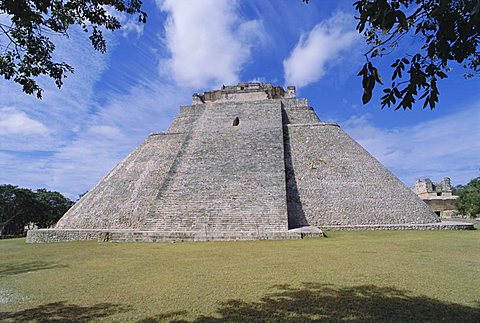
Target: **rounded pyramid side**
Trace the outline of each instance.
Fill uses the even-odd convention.
[[[102,179],[96,186],[85,195],[56,223],[55,229],[134,229],[142,224],[151,207],[160,187],[168,172],[185,137],[183,133],[160,133],[151,135],[139,146]]]
[[[291,200],[294,205],[289,208],[296,213],[288,216],[293,227],[303,225],[326,226],[370,225],[381,224],[410,224],[433,223],[440,221],[438,217],[430,208],[368,152],[337,125],[329,123],[318,123],[307,125],[288,125],[286,129],[289,143],[289,162],[293,171],[293,178],[287,179],[290,190]]]

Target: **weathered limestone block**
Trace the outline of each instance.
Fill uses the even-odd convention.
[[[203,232],[242,231],[276,231],[288,229],[286,206],[282,119],[281,103],[275,99],[231,104],[223,102],[206,104],[204,113],[192,130],[188,143],[177,160],[172,179],[161,191],[142,229],[146,230],[153,229],[161,231],[181,231],[190,230]],[[238,125],[234,127],[233,122],[238,118]]]
[[[55,226],[59,229],[129,229],[136,228],[143,223],[150,208],[158,193],[159,188],[176,156],[178,150],[185,139],[186,134],[159,134],[150,136],[132,153],[121,162],[103,179],[67,212]]]
[[[299,222],[293,225],[307,224],[316,226],[341,225],[391,224],[410,223],[432,223],[439,222],[438,217],[412,192],[399,180],[372,156],[335,124],[323,123],[306,125],[287,125],[290,157],[285,160],[292,163],[286,167],[293,169],[295,179],[287,182],[292,189],[296,189],[298,197],[293,203],[297,204],[291,208],[297,213],[290,218],[297,218]]]

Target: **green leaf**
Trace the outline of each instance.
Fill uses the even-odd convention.
[[[367,69],[366,65],[367,67],[366,63],[357,75],[358,76],[364,75],[367,73]]]
[[[447,76],[444,72],[440,71],[438,71],[437,74],[440,78],[445,79],[443,78],[447,78]]]
[[[405,15],[402,11],[398,10],[394,13],[396,13],[396,16],[399,22],[401,27],[406,31],[408,31],[409,28],[407,19]]]
[[[382,23],[382,30],[383,34],[387,34],[391,29],[395,23],[396,19],[395,20],[396,15],[394,10],[389,10],[385,15],[383,20]]]
[[[372,92],[370,91],[364,91],[362,98],[363,105],[364,104],[365,104],[369,102],[370,101],[372,96]]]
[[[425,109],[429,101],[429,97],[427,97],[424,102],[423,107],[423,109]]]
[[[377,69],[378,68],[373,67],[372,72],[372,74],[377,82],[383,85],[383,83],[382,83],[380,75]]]
[[[372,92],[374,88],[375,84],[375,77],[373,75],[369,75],[367,78],[366,87],[367,91]]]
[[[422,99],[427,96],[429,92],[427,91],[425,91],[419,99]]]
[[[393,88],[394,93],[397,98],[401,98],[402,96],[400,92],[396,86],[395,88]]]

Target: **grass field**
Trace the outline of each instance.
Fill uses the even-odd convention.
[[[29,245],[22,239],[0,240],[0,321],[90,321],[134,321],[143,322],[166,321],[220,322],[225,321],[341,321],[413,321],[480,322],[480,230],[470,231],[425,231],[327,232],[328,238],[315,238],[293,241],[270,241],[134,244],[83,242]]]

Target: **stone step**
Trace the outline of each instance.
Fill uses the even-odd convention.
[[[282,231],[267,231],[263,232],[243,231],[219,231],[206,233],[198,231],[130,231],[128,232],[112,232],[109,241],[116,242],[171,242],[194,241],[227,240],[255,240],[266,239],[301,239],[302,235],[296,232]]]

